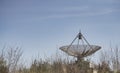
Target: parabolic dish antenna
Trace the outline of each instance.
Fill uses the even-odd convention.
[[[101,49],[101,47],[96,45],[90,45],[83,35],[82,34],[80,31],[77,36],[75,38],[70,45],[60,47],[59,49],[63,51],[69,55],[72,56],[77,57],[78,61],[79,60],[83,58],[91,55],[100,49]],[[78,39],[78,44],[77,45],[73,45],[73,44],[76,39]],[[81,44],[79,44],[79,42],[81,39]],[[86,41],[86,45],[85,43]]]
[[[60,49],[69,55],[72,56],[81,58],[86,57],[93,54],[94,53],[102,47],[94,45],[87,46],[89,45],[71,45],[71,47],[68,46],[64,46],[60,47]],[[69,47],[69,49],[67,48]],[[90,46],[91,46],[91,47],[90,48]]]

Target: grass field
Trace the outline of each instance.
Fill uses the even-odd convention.
[[[120,56],[119,54],[120,50],[118,48],[112,49],[111,50],[109,54],[105,54],[107,53],[105,51],[101,53],[101,56],[99,64],[94,65],[94,67],[90,67],[90,65],[91,61],[89,60],[85,60],[75,61],[67,59],[63,59],[60,57],[54,57],[54,59],[51,59],[49,58],[45,60],[39,59],[32,60],[34,61],[30,64],[30,67],[26,67],[23,63],[20,63],[21,59],[21,57],[23,53],[19,47],[15,48],[9,48],[11,49],[6,52],[5,53],[4,48],[2,51],[1,49],[0,58],[0,73],[94,73],[92,72],[97,73],[95,72],[100,73],[120,73]]]

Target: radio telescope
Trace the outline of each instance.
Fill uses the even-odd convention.
[[[100,49],[101,49],[101,47],[96,45],[90,45],[81,32],[80,31],[70,45],[60,47],[59,49],[71,56],[73,56],[77,58],[77,60],[79,60],[83,59],[83,58],[91,55]],[[72,44],[76,41],[74,40],[78,40],[78,43],[75,45]],[[81,45],[80,43],[81,40]],[[86,44],[85,45],[85,43],[86,43]]]

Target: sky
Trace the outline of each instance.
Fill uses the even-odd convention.
[[[17,47],[15,46],[21,47],[23,51],[23,55],[26,61],[28,61],[32,59],[30,58],[34,58],[39,55],[42,59],[46,56],[50,57],[50,56],[55,54],[57,50],[58,52],[60,47],[64,45],[69,45],[79,31],[80,30],[86,38],[90,44],[98,45],[102,47],[101,51],[102,50],[110,50],[108,49],[111,43],[113,47],[117,45],[119,48],[120,42],[120,0],[0,0],[0,48],[1,50],[4,46],[9,47]]]

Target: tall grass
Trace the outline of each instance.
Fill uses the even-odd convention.
[[[119,69],[120,69],[118,65],[120,65],[120,61],[119,52],[118,53],[119,49],[118,48],[112,49],[110,54],[105,54],[105,52],[102,52],[101,54],[100,63],[94,66],[96,67],[93,68],[89,67],[90,62],[88,59],[87,61],[83,59],[83,60],[78,61],[74,61],[69,59],[68,58],[64,59],[60,56],[57,56],[53,58],[49,58],[44,60],[40,59],[34,59],[29,68],[24,67],[26,66],[20,67],[19,62],[22,55],[21,49],[17,47],[16,48],[12,48],[5,53],[5,51],[0,53],[0,73],[93,73],[93,70],[97,70],[98,72],[99,73],[114,73],[112,72],[120,73]],[[110,55],[111,54],[113,55]],[[117,68],[114,68],[115,67]]]

